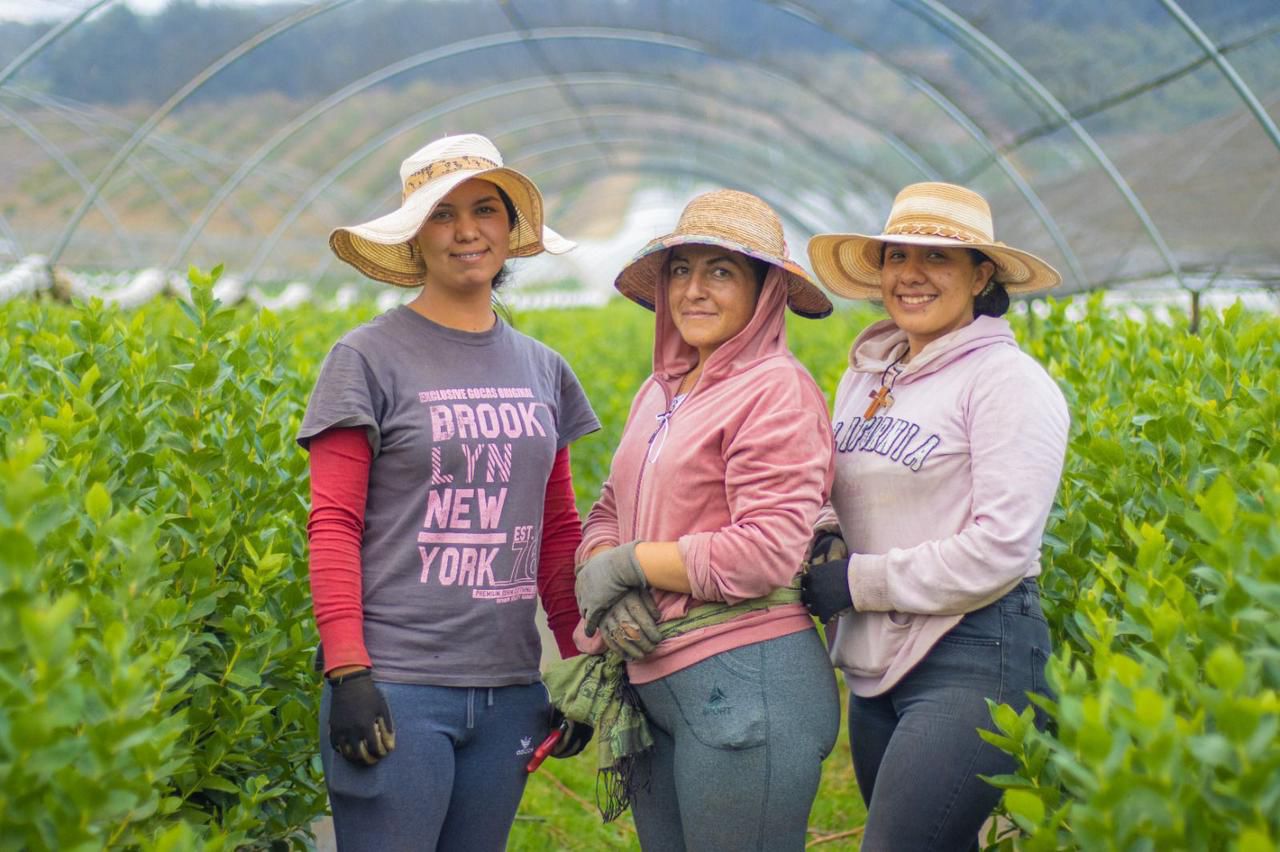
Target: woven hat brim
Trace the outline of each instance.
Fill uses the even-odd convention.
[[[329,243],[336,256],[370,278],[405,287],[421,286],[426,270],[419,259],[409,251],[408,241],[416,235],[435,206],[450,192],[465,181],[476,178],[491,182],[504,190],[517,210],[517,221],[509,237],[509,257],[525,257],[542,253],[563,254],[577,246],[543,224],[543,206],[540,192],[529,178],[517,171],[505,167],[485,170],[458,170],[430,183],[410,195],[397,210],[362,224],[337,228],[330,235]]]
[[[816,276],[830,292],[848,299],[881,299],[880,272],[881,247],[887,243],[975,249],[989,256],[998,268],[993,279],[1004,286],[1010,295],[1031,293],[1051,288],[1063,282],[1061,276],[1055,268],[1034,254],[997,243],[969,242],[931,235],[909,235],[820,234],[813,237],[808,244],[808,254]]]
[[[672,234],[654,239],[632,258],[615,279],[614,286],[622,295],[650,310],[654,310],[656,288],[661,275],[661,267],[667,250],[676,246],[690,244],[711,245],[737,252],[778,267],[787,274],[787,306],[800,317],[819,319],[832,314],[833,305],[805,270],[789,259],[766,254],[730,240],[696,235],[676,235]]]

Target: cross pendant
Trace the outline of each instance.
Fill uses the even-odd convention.
[[[872,400],[863,416],[863,420],[869,420],[882,408],[887,409],[892,405],[893,399],[890,395],[888,387],[882,386],[876,391],[869,392],[869,396]]]

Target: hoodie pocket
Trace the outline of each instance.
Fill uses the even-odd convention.
[[[910,614],[895,612],[852,612],[842,617],[839,623],[833,660],[836,666],[854,676],[870,678],[878,677],[885,672],[904,646],[910,633],[914,618]]]

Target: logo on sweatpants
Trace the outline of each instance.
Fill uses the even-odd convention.
[[[721,715],[725,713],[730,712],[732,708],[727,697],[718,685],[714,686],[704,706],[703,711],[703,715]]]
[[[532,743],[532,737],[520,737],[521,748],[514,753],[518,756],[521,756],[529,754],[533,752]]]

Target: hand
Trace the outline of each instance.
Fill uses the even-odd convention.
[[[552,728],[566,726],[566,730],[550,753],[551,757],[562,759],[572,757],[582,752],[592,739],[594,731],[592,726],[584,722],[575,721],[566,719],[560,711],[553,707],[552,714]]]
[[[849,567],[847,559],[840,559],[813,565],[801,576],[801,600],[812,615],[824,622],[845,611],[852,609],[853,605],[849,582]]]
[[[331,676],[327,679],[331,687],[331,702],[329,718],[329,734],[331,746],[349,761],[358,765],[373,765],[394,750],[395,744],[394,722],[384,696],[373,681],[371,671],[366,667],[350,673]]]
[[[604,615],[600,622],[602,638],[608,648],[619,654],[623,659],[632,661],[641,659],[653,651],[662,640],[658,625],[660,612],[650,593],[643,589],[630,589]]]
[[[847,559],[849,552],[841,533],[834,530],[820,530],[814,537],[806,561],[806,567],[812,566],[839,559]]]
[[[607,610],[629,590],[634,588],[645,589],[648,585],[645,575],[635,556],[636,541],[593,554],[578,570],[575,585],[576,598],[585,623],[585,636],[592,637]]]

